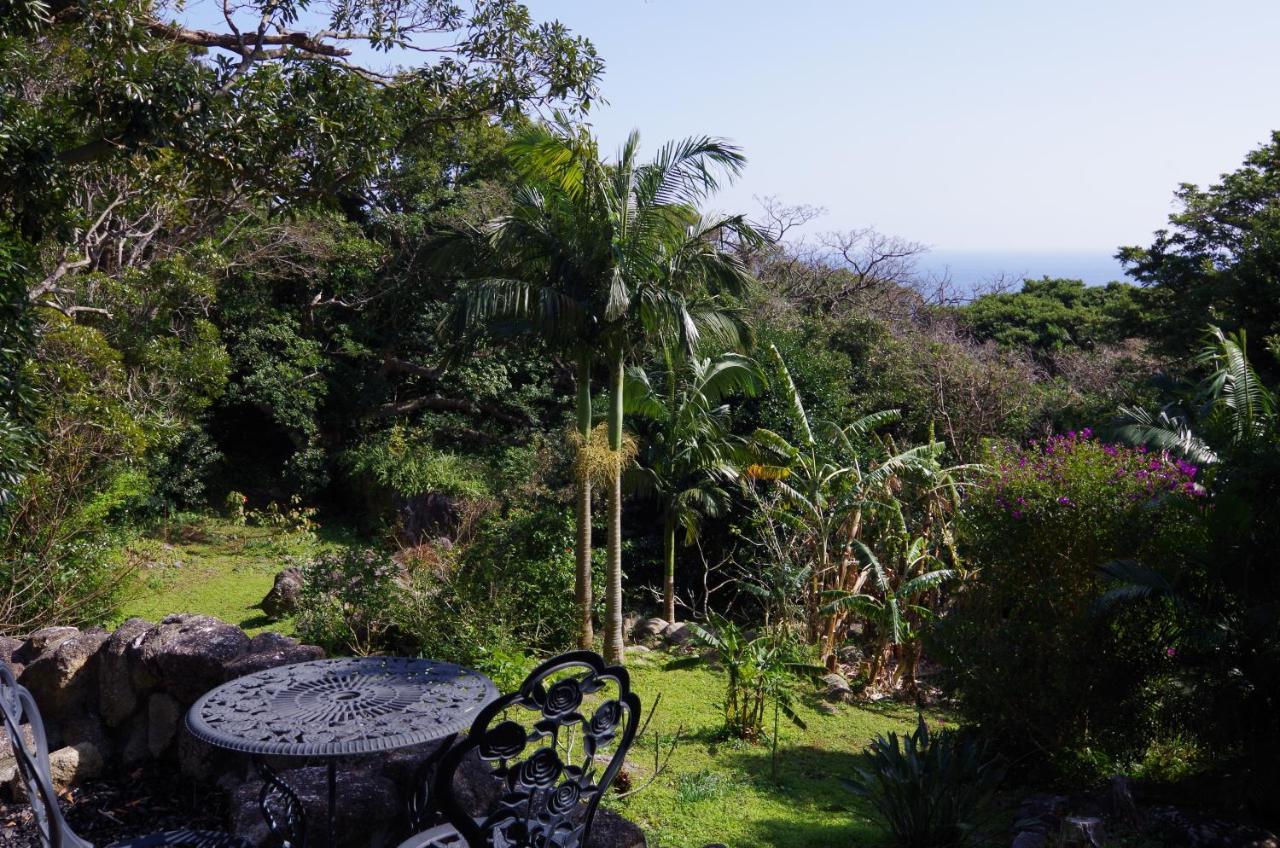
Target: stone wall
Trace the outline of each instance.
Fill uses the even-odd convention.
[[[182,718],[198,696],[224,681],[264,668],[321,658],[324,651],[278,634],[265,633],[251,638],[235,626],[207,616],[183,614],[168,617],[157,624],[133,617],[114,630],[47,627],[20,641],[0,636],[0,660],[6,661],[35,698],[47,729],[56,782],[62,786],[119,767],[130,768],[149,762],[171,763],[193,778],[210,779],[219,765],[217,753],[189,737]],[[6,739],[0,753],[0,783],[16,777]]]

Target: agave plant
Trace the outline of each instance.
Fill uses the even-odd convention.
[[[1005,771],[983,740],[953,731],[931,732],[922,715],[913,733],[901,737],[893,732],[878,737],[868,746],[865,765],[857,767],[848,787],[871,803],[889,829],[891,844],[900,848],[962,848],[983,843],[983,828]]]

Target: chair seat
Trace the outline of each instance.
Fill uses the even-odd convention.
[[[252,843],[239,837],[227,833],[182,829],[159,832],[111,843],[107,848],[163,848],[168,845],[177,848],[253,848]]]
[[[410,837],[400,844],[397,848],[467,848],[467,843],[452,825],[444,824],[419,833]]]

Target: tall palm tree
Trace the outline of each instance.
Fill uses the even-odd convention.
[[[443,260],[480,274],[460,291],[450,318],[452,331],[464,334],[478,326],[496,335],[531,334],[573,363],[576,377],[575,433],[579,454],[590,444],[592,427],[592,371],[597,351],[602,281],[608,278],[612,261],[602,223],[582,207],[582,184],[565,176],[570,173],[590,174],[599,157],[593,138],[564,125],[556,136],[559,157],[552,163],[538,154],[548,133],[537,127],[515,137],[507,149],[522,178],[507,214],[486,223],[478,233],[453,233],[441,247]],[[592,480],[580,461],[576,482],[576,550],[575,583],[579,648],[594,647],[592,564]]]
[[[484,320],[534,318],[540,327],[554,327],[553,338],[573,343],[579,358],[579,428],[588,439],[590,389],[583,390],[593,360],[604,363],[610,399],[607,416],[609,447],[616,459],[609,481],[606,607],[604,653],[612,662],[623,660],[621,576],[621,481],[624,450],[623,420],[625,368],[648,345],[674,342],[692,353],[702,338],[715,338],[729,348],[737,344],[738,324],[718,297],[740,291],[750,276],[727,239],[754,244],[763,240],[742,216],[703,219],[696,206],[726,179],[739,173],[746,160],[733,145],[704,136],[666,144],[651,163],[638,161],[639,135],[633,131],[613,162],[603,161],[590,135],[562,121],[533,127],[514,138],[507,152],[529,185],[517,194],[514,212],[489,226],[492,251],[525,270],[488,279],[468,288],[460,314]],[[583,487],[579,484],[580,542]],[[580,585],[584,562],[581,544],[579,552]]]
[[[737,477],[733,456],[740,441],[729,434],[729,406],[723,400],[734,392],[754,397],[764,384],[763,374],[751,359],[730,351],[714,358],[690,357],[668,346],[662,348],[661,366],[650,371],[634,367],[628,370],[624,412],[650,421],[653,425],[643,442],[637,476],[642,489],[653,494],[660,504],[663,520],[664,579],[663,590],[663,618],[674,623],[676,619],[674,585],[677,529],[684,529],[686,545],[696,540],[703,517],[719,516],[731,497],[724,485]]]
[[[705,137],[666,143],[650,163],[638,162],[639,134],[633,132],[607,169],[600,200],[610,225],[613,249],[618,261],[609,283],[601,339],[610,391],[608,421],[610,448],[622,455],[626,368],[642,350],[654,344],[677,344],[692,356],[703,340],[727,350],[740,345],[740,325],[720,297],[741,294],[751,277],[739,254],[725,243],[730,235],[739,242],[759,243],[764,239],[740,216],[703,218],[696,206],[719,187],[721,178],[737,176],[746,162],[738,149],[724,141]],[[621,542],[622,470],[619,464],[610,489],[608,520],[605,656],[620,662],[623,653],[621,581]]]

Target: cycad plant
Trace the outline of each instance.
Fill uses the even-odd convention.
[[[630,368],[627,375],[625,412],[649,423],[641,444],[636,474],[637,488],[655,497],[661,508],[664,558],[663,618],[675,623],[675,580],[678,531],[683,531],[685,545],[694,543],[703,519],[722,514],[731,498],[729,486],[738,476],[735,454],[740,453],[741,441],[730,434],[730,408],[725,400],[734,393],[753,397],[762,387],[765,379],[753,360],[732,352],[713,357],[689,356],[673,346],[663,346],[660,365],[649,370]]]
[[[871,802],[889,830],[890,844],[898,848],[964,848],[985,843],[984,825],[988,824],[996,794],[1005,774],[1002,766],[980,739],[951,731],[931,732],[922,715],[913,734],[901,736],[893,732],[873,740],[866,751],[866,764],[858,767],[849,783],[852,791]]]

